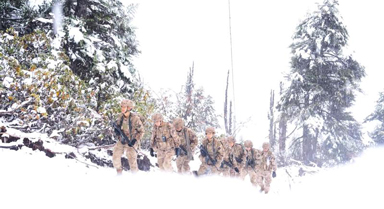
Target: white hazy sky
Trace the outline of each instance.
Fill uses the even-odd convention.
[[[205,1],[201,0],[188,1],[166,0],[159,1],[136,1],[139,5],[133,22],[142,53],[134,59],[134,63],[144,81],[152,90],[171,89],[178,92],[186,80],[187,72],[194,61],[195,69],[195,84],[204,87],[206,93],[214,97],[217,114],[223,114],[225,84],[227,71],[231,68],[230,57],[230,47],[228,1],[218,0]],[[307,13],[317,8],[316,2],[323,2],[316,0],[298,0],[256,1],[238,0],[231,2],[231,15],[233,52],[236,118],[238,123],[252,116],[252,120],[240,133],[240,138],[252,140],[258,144],[267,139],[268,131],[268,123],[267,116],[271,88],[275,90],[276,95],[279,91],[278,86],[283,77],[289,70],[290,52],[289,47],[296,27],[305,17]],[[359,122],[372,112],[378,96],[378,92],[384,90],[383,69],[380,60],[384,46],[384,35],[382,23],[384,15],[381,11],[382,1],[378,0],[353,1],[349,0],[340,0],[339,10],[350,36],[349,43],[349,48],[356,60],[366,67],[367,77],[362,80],[361,87],[365,93],[359,95],[355,106],[352,110]],[[218,121],[223,125],[223,118]]]

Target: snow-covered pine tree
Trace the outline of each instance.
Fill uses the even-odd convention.
[[[375,111],[371,114],[365,119],[365,122],[374,121],[380,122],[379,123],[372,132],[369,133],[370,137],[374,140],[374,142],[381,145],[384,144],[384,92],[381,92],[375,108]]]
[[[56,133],[57,139],[74,145],[89,142],[99,143],[103,140],[110,140],[109,121],[106,115],[111,112],[116,113],[118,103],[122,97],[127,98],[135,97],[131,92],[137,82],[134,76],[134,69],[129,62],[130,56],[137,54],[134,30],[129,26],[135,6],[125,8],[120,1],[87,0],[83,1],[69,0],[64,1],[56,0],[48,1],[33,8],[24,1],[2,1],[0,5],[4,9],[1,18],[8,21],[2,21],[1,46],[0,60],[2,63],[0,77],[2,91],[0,109],[12,112],[12,117],[24,120],[26,128],[30,130],[32,126],[40,131],[50,134]],[[63,23],[64,33],[56,33],[52,24],[57,16],[52,5],[59,5],[63,12]],[[76,16],[79,12],[78,3],[82,3],[81,7],[86,8],[86,12]],[[84,61],[91,57],[92,63],[82,62],[75,64],[78,60]],[[62,47],[56,45],[57,40],[62,40]],[[88,69],[90,73],[85,76],[81,73]],[[22,102],[31,100],[34,104],[25,104]],[[4,27],[13,27],[8,29]]]
[[[362,149],[360,124],[356,121],[348,111],[355,99],[355,91],[359,90],[359,82],[365,75],[364,68],[350,55],[344,55],[343,48],[347,45],[348,37],[347,29],[342,22],[337,7],[339,3],[335,0],[326,0],[318,6],[318,10],[311,14],[299,24],[293,37],[291,67],[291,71],[288,77],[288,87],[283,94],[278,109],[287,113],[288,118],[298,126],[301,133],[292,141],[291,150],[293,157],[303,161],[307,164],[314,163],[320,164],[325,163],[336,163],[346,161]]]
[[[120,1],[112,0],[62,0],[64,15],[64,31],[65,35],[62,43],[71,62],[70,66],[74,73],[78,75],[81,79],[86,80],[94,90],[94,94],[97,94],[97,99],[93,105],[95,110],[99,112],[110,108],[111,101],[115,101],[116,95],[123,94],[127,97],[131,97],[134,90],[133,82],[137,82],[134,77],[135,73],[135,69],[131,62],[131,57],[137,55],[139,52],[134,29],[131,25],[131,22],[136,6],[132,5],[125,7]]]

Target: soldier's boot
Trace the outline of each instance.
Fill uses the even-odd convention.
[[[116,169],[117,173],[117,175],[122,175],[122,173],[123,169]]]
[[[264,186],[262,186],[261,185],[260,192],[263,192],[264,190]],[[267,194],[267,191],[266,192]]]

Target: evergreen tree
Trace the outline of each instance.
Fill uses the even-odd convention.
[[[65,35],[62,43],[71,62],[70,68],[82,79],[87,81],[94,89],[97,99],[92,106],[98,111],[110,108],[109,103],[118,94],[124,94],[131,98],[134,90],[135,74],[135,69],[131,62],[131,57],[139,54],[134,28],[130,25],[136,6],[132,5],[125,7],[120,1],[112,0],[100,0],[96,1],[86,0],[66,0],[63,2],[64,8],[64,31]]]
[[[379,123],[371,133],[369,133],[369,134],[376,143],[381,145],[384,144],[384,92],[381,92],[375,108],[375,111],[371,114],[365,119],[365,122],[372,121],[378,121]]]
[[[362,149],[361,133],[360,126],[347,110],[353,103],[355,99],[355,91],[359,90],[359,82],[365,75],[364,68],[349,55],[345,56],[342,49],[347,45],[348,37],[347,29],[341,21],[337,7],[339,3],[335,0],[325,0],[316,11],[299,24],[293,38],[292,48],[291,71],[288,77],[289,84],[282,96],[279,106],[280,110],[286,112],[289,119],[300,126],[301,134],[292,142],[293,152],[293,157],[303,161],[307,164],[324,162],[335,163],[348,160],[354,154]]]

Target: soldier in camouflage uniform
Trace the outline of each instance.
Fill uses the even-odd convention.
[[[221,142],[214,136],[215,134],[215,129],[212,127],[208,127],[206,130],[206,138],[204,139],[200,148],[200,153],[201,153],[199,157],[202,163],[198,171],[193,173],[198,176],[206,174],[218,174],[220,170],[219,169],[220,166],[223,159],[224,152],[224,148]]]
[[[196,134],[190,129],[184,126],[184,121],[180,118],[176,118],[173,123],[174,126],[179,139],[180,139],[180,149],[176,148],[176,151],[179,152],[176,162],[177,168],[179,173],[190,173],[190,169],[189,162],[194,159],[193,158],[193,154],[198,142]]]
[[[235,138],[232,136],[228,137],[229,152],[228,161],[231,165],[232,163],[232,167],[230,170],[230,176],[233,177],[242,177],[243,175],[245,164],[246,160],[245,153],[243,146],[241,144],[237,144]]]
[[[245,151],[245,166],[242,175],[243,180],[247,174],[248,175],[249,175],[250,180],[252,184],[252,185],[257,186],[257,177],[256,166],[257,162],[261,157],[261,151],[254,148],[253,149],[253,145],[252,141],[248,140],[247,139],[244,143]]]
[[[123,132],[129,139],[130,143],[124,141],[124,145],[122,142],[122,139],[119,135],[119,140],[114,147],[113,154],[113,164],[116,169],[118,174],[121,174],[122,172],[121,156],[126,152],[126,156],[128,160],[130,167],[131,172],[138,172],[137,157],[137,149],[139,148],[140,142],[144,134],[144,127],[141,121],[139,116],[131,111],[135,106],[134,102],[130,100],[124,99],[121,103],[121,112],[118,117],[116,122]]]
[[[228,138],[222,138],[220,140],[223,146],[223,160],[220,167],[220,172],[223,176],[227,177],[230,176],[230,171],[231,169],[229,165],[228,166],[230,151],[228,140]]]
[[[167,171],[174,171],[171,163],[172,158],[175,154],[175,149],[179,147],[180,141],[177,135],[174,127],[171,123],[163,121],[163,116],[159,113],[155,113],[152,118],[154,123],[150,142],[151,148],[151,156],[153,152],[157,152],[157,156],[158,164],[160,170]]]
[[[276,167],[275,157],[271,151],[270,150],[270,145],[268,142],[264,142],[262,146],[263,150],[261,153],[260,163],[257,164],[256,167],[258,173],[257,184],[261,187],[261,191],[265,191],[266,195],[268,193],[270,189],[270,185],[272,180],[271,176],[276,178],[276,173],[277,165]]]

